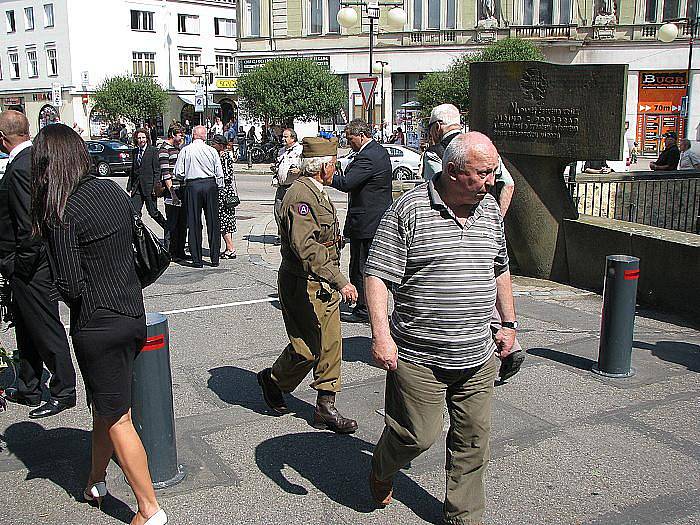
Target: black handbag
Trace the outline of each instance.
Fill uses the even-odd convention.
[[[152,231],[145,226],[137,213],[133,214],[133,235],[134,257],[135,268],[140,281],[142,288],[144,288],[155,282],[165,271],[169,265],[171,260],[168,252],[160,242]]]
[[[237,207],[240,203],[240,198],[238,197],[236,189],[232,186],[225,186],[220,188],[221,200],[223,204],[224,208],[229,209]]]

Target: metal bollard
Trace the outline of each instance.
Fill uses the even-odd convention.
[[[637,287],[640,272],[639,267],[640,258],[623,255],[611,255],[606,257],[606,269],[603,293],[603,300],[598,363],[592,367],[592,371],[603,376],[617,378],[634,376],[634,371],[631,367],[631,360]]]
[[[132,383],[132,420],[147,453],[149,468],[154,488],[159,489],[178,484],[185,476],[184,466],[177,463],[177,457],[169,347],[168,321],[165,315],[158,313],[147,313],[147,339],[141,352],[135,360]]]

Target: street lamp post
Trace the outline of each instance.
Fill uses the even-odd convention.
[[[380,16],[380,7],[385,6],[391,6],[388,15],[389,26],[394,29],[402,30],[407,20],[407,15],[403,8],[403,1],[381,0],[340,0],[340,4],[343,8],[338,11],[337,20],[340,26],[347,29],[354,26],[358,20],[358,14],[352,6],[359,6],[365,11],[370,22],[369,43],[369,75],[372,76],[374,63],[373,58],[374,36],[374,29],[375,21],[378,21]],[[373,121],[373,103],[371,108],[368,112],[368,124],[372,127]]]
[[[391,71],[391,67],[387,61],[377,60],[373,66],[373,73],[381,73],[381,83],[380,87],[381,91],[381,95],[380,99],[381,101],[380,120],[380,132],[381,142],[384,143],[384,135],[383,128],[385,121],[385,100],[384,77],[385,72],[390,75]]]
[[[200,120],[200,124],[205,124],[207,116],[208,106],[208,85],[213,82],[213,72],[208,71],[217,67],[216,65],[206,64],[198,65],[193,69],[193,76],[190,81],[194,84],[202,83],[205,91],[204,106],[204,112],[203,116]]]
[[[680,31],[676,22],[686,22],[689,36],[689,44],[688,61],[686,73],[686,104],[684,122],[684,133],[687,137],[689,133],[690,97],[693,49],[694,38],[696,38],[698,29],[700,25],[700,17],[696,17],[692,19],[688,18],[680,18],[664,24],[659,29],[657,35],[658,40],[664,43],[669,43],[676,39],[679,35]]]

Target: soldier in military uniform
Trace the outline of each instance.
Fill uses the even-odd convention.
[[[264,369],[256,375],[266,403],[275,414],[289,413],[282,392],[292,392],[313,368],[314,381],[310,384],[318,393],[312,424],[315,428],[332,430],[339,433],[353,433],[357,428],[356,421],[342,416],[335,407],[335,396],[341,387],[340,372],[342,353],[342,343],[339,308],[340,300],[350,303],[357,301],[357,290],[340,271],[339,264],[342,239],[335,208],[324,189],[332,183],[336,163],[337,139],[304,138],[300,176],[287,191],[282,202],[280,218],[280,231],[282,260],[278,276],[279,298],[286,328],[290,342],[271,368]]]

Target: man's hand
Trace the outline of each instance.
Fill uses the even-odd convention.
[[[349,304],[356,303],[358,296],[358,292],[356,288],[352,283],[348,283],[339,291],[341,295],[344,302]]]
[[[172,204],[173,206],[177,206],[181,205],[181,202],[175,192],[172,192],[171,195],[172,200]]]
[[[500,328],[494,337],[497,348],[497,356],[502,359],[511,353],[516,337],[516,331],[509,328]]]
[[[651,162],[649,165],[650,170],[655,170],[656,168],[656,164],[655,162]]]
[[[371,347],[372,351],[372,356],[376,364],[381,368],[389,371],[396,370],[397,367],[398,353],[396,344],[391,336],[387,336],[386,338],[373,338]]]

